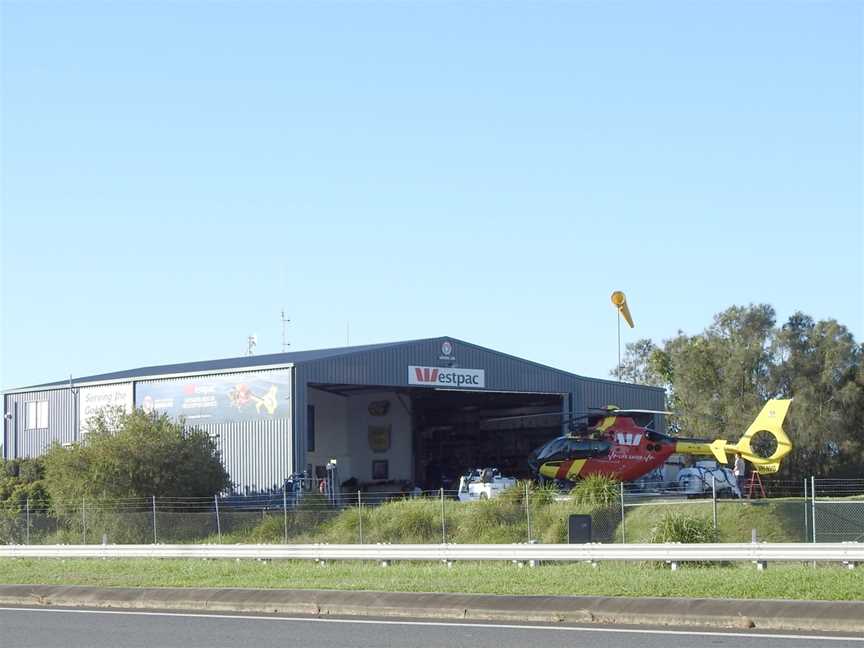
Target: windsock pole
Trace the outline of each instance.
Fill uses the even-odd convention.
[[[617,333],[618,364],[617,365],[618,381],[621,382],[621,314],[616,307]]]
[[[618,347],[618,362],[617,369],[618,381],[621,382],[621,318],[624,317],[627,321],[628,325],[633,328],[633,323],[624,293],[620,291],[614,291],[611,296],[612,303],[616,310]]]

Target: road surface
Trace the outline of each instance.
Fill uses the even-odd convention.
[[[864,648],[864,638],[844,637],[823,634],[779,633],[760,633],[756,631],[716,631],[647,629],[606,626],[549,626],[530,624],[495,624],[365,619],[320,619],[279,616],[48,608],[22,608],[0,607],[0,645],[18,648],[120,648],[217,648],[221,647],[256,648],[296,646],[306,648],[342,648],[349,646],[408,648],[450,648],[458,645],[476,648],[529,648],[564,645],[570,648],[802,648],[829,646],[833,648]]]

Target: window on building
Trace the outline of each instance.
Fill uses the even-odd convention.
[[[48,428],[48,401],[39,401],[37,407],[37,428]]]
[[[307,451],[310,452],[315,451],[315,405],[307,405]]]
[[[32,401],[26,403],[25,418],[25,429],[31,430],[34,429],[44,429],[48,427],[48,401]]]

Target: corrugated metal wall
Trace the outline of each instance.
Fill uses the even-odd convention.
[[[394,386],[407,386],[407,367],[411,365],[434,366],[450,366],[449,362],[439,360],[442,341],[450,338],[442,338],[319,360],[298,365],[309,378],[309,382],[341,382],[347,384]],[[570,374],[463,342],[452,340],[454,360],[451,364],[456,367],[486,369],[486,390],[509,391],[531,391],[541,393],[565,393],[578,391],[579,378]]]
[[[39,456],[54,442],[69,443],[76,441],[78,436],[76,406],[76,400],[70,393],[68,388],[52,390],[10,394],[5,395],[5,412],[12,414],[12,420],[6,421],[5,430],[4,454],[8,459]],[[48,427],[44,429],[25,430],[26,420],[26,402],[48,401]]]
[[[651,409],[665,409],[665,394],[663,390],[625,383],[592,379],[584,379],[580,381],[581,401],[585,408],[611,406]]]
[[[221,453],[224,464],[238,493],[247,494],[280,490],[285,480],[290,476],[292,462],[291,421],[288,417],[268,420],[196,425],[217,439],[217,445]]]
[[[243,494],[281,489],[285,480],[291,475],[293,459],[291,417],[281,417],[270,419],[254,419],[224,423],[194,423],[195,427],[201,428],[216,438],[223,462],[235,486],[236,492]],[[187,383],[207,376],[190,377],[189,376],[145,381],[136,381],[135,404],[139,407],[138,386],[145,385],[175,383]],[[276,373],[291,375],[291,368],[285,369],[221,373],[220,376],[230,376],[239,379]]]

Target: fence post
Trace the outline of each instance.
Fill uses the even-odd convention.
[[[812,541],[814,544],[817,542],[816,519],[816,501],[815,478],[814,476],[811,476],[811,501],[812,535]]]
[[[804,495],[803,499],[804,509],[804,532],[803,541],[807,542],[810,536],[808,515],[808,481],[806,477],[803,479],[804,487]]]
[[[27,498],[25,503],[26,509],[26,544],[29,545],[30,543],[30,511],[29,498]]]
[[[529,545],[532,541],[532,534],[530,514],[530,501],[529,484],[526,479],[525,486],[525,501],[526,511],[527,531]]]
[[[622,544],[626,544],[625,523],[625,509],[624,486],[623,480],[620,484],[620,494],[621,516],[621,540]]]
[[[362,506],[361,493],[358,489],[357,494],[358,515],[359,537],[359,542],[362,546],[363,542],[363,538],[362,515]]]
[[[284,544],[288,544],[288,527],[287,504],[287,485],[283,485],[283,522],[284,540]]]
[[[440,489],[441,515],[442,531],[442,544],[446,544],[446,528],[445,513],[444,490],[442,486]]]
[[[153,541],[154,545],[158,543],[157,538],[157,527],[156,504],[156,499],[154,494],[152,497],[152,506],[153,528]]]
[[[82,544],[86,544],[86,498],[82,496]]]
[[[218,493],[217,495],[214,495],[215,509],[217,525],[217,532],[220,544],[222,543],[221,524],[219,513]]]
[[[716,481],[715,474],[712,472],[711,476],[712,480],[712,493],[713,515],[713,527],[716,532],[718,528],[718,517],[716,489]]]

